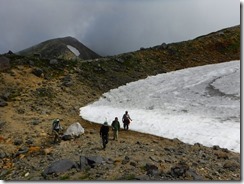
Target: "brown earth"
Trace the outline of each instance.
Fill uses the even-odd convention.
[[[64,87],[59,78],[50,80],[46,80],[42,77],[38,77],[32,74],[30,67],[23,66],[19,66],[8,72],[2,72],[0,76],[2,90],[12,91],[13,96],[7,101],[8,105],[1,108],[0,115],[2,124],[1,129],[0,144],[1,163],[0,161],[1,170],[0,175],[2,180],[41,180],[45,179],[64,180],[128,180],[132,179],[151,180],[240,180],[240,154],[216,147],[212,148],[208,148],[199,144],[191,145],[183,143],[176,139],[172,140],[164,138],[132,131],[127,131],[121,130],[119,133],[119,141],[112,141],[112,133],[110,130],[110,139],[106,150],[102,150],[99,134],[100,125],[83,120],[79,115],[79,108],[91,101],[96,99],[100,96],[94,92],[90,95],[88,87],[78,85],[74,83],[71,87]],[[113,160],[106,164],[97,166],[88,170],[80,171],[72,169],[64,173],[42,177],[42,171],[55,161],[66,158],[78,162],[81,155],[86,156],[100,156]],[[85,134],[79,138],[68,141],[63,141],[59,144],[52,144],[53,136],[51,133],[51,123],[54,118],[60,118],[64,129],[74,122],[78,122],[85,128]],[[181,163],[185,164],[188,168],[181,177],[173,175],[172,170]],[[147,165],[151,164],[157,167],[158,174],[152,175],[148,175]],[[45,93],[36,95],[36,90],[41,88],[48,89]],[[71,95],[79,87],[80,95]],[[25,150],[27,147],[28,151],[22,154],[18,154],[20,150]],[[53,94],[56,97],[46,97]]]

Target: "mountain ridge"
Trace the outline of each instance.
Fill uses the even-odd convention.
[[[112,88],[114,88],[136,80],[145,78],[150,75],[154,75],[171,71],[192,67],[223,62],[233,60],[240,60],[240,26],[235,26],[225,29],[191,40],[166,44],[164,43],[160,45],[148,48],[142,48],[139,50],[109,57],[104,57],[98,60],[100,62],[90,62],[89,64],[81,63],[80,68],[82,69],[81,78],[89,83],[94,87],[105,92]],[[92,81],[96,81],[95,85]]]
[[[25,49],[18,52],[15,54],[26,55],[38,55],[45,58],[54,58],[70,60],[79,58],[82,59],[93,59],[101,57],[96,53],[77,40],[76,38],[69,36],[66,37],[49,39],[40,43]],[[67,49],[67,45],[69,45],[73,47],[79,51],[79,55],[77,57],[68,47]]]

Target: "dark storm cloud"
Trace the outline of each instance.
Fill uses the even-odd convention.
[[[141,47],[150,47],[160,44],[164,42],[169,43],[191,39],[204,34],[224,28],[240,24],[240,2],[236,0],[122,0],[25,0],[0,0],[0,37],[1,41],[0,46],[0,54],[9,50],[16,52],[45,40],[58,37],[71,36],[75,37],[84,44],[96,52],[102,55],[110,55],[137,50]]]

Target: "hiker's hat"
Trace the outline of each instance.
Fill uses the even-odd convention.
[[[103,125],[108,126],[108,123],[106,122],[103,123],[105,124]]]

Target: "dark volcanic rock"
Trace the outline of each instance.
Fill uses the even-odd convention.
[[[159,173],[158,167],[156,165],[150,164],[146,164],[147,175],[152,176],[158,175]]]
[[[234,171],[238,169],[239,167],[240,169],[240,164],[238,163],[234,160],[228,160],[228,162],[227,160],[223,166],[224,169],[229,169],[230,171]]]
[[[99,156],[91,156],[87,157],[83,156],[80,156],[80,168],[81,170],[85,168],[89,168],[89,167],[93,168],[97,165],[101,164],[106,161],[105,160],[103,157]]]
[[[0,99],[0,107],[3,107],[8,105],[8,103],[2,99]]]
[[[35,70],[34,68],[32,72],[35,76],[40,77],[41,77],[43,73],[43,70],[39,68],[35,68]]]
[[[3,71],[9,69],[11,67],[10,62],[10,60],[6,57],[2,56],[1,58],[0,56],[0,71]]]
[[[47,168],[44,170],[43,175],[46,176],[46,175],[55,173],[56,174],[65,172],[73,168],[77,168],[77,164],[76,163],[72,161],[67,159],[62,159],[64,160],[60,160],[53,163]]]
[[[185,163],[181,162],[177,164],[171,168],[171,175],[175,177],[178,177],[186,175],[184,174],[189,170],[189,166]]]

